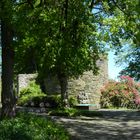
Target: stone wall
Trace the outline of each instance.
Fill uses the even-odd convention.
[[[29,84],[31,81],[35,80],[35,79],[37,76],[37,74],[19,74],[17,78],[17,92],[19,93],[21,89],[26,88]]]
[[[99,75],[95,76],[96,75],[93,75],[92,71],[85,72],[83,75],[84,76],[79,77],[78,79],[74,80],[71,79],[69,82],[69,91],[70,95],[74,95],[74,96],[78,97],[79,102],[82,103],[99,104],[100,100],[100,94],[101,96],[100,90],[104,84],[108,81],[108,65],[107,60],[102,60],[102,59],[97,62],[98,66],[100,66],[100,68]]]
[[[108,61],[105,59],[102,59],[98,60],[97,64],[100,68],[99,74],[97,76],[93,75],[92,71],[85,72],[82,76],[77,79],[70,79],[68,83],[68,89],[69,95],[71,95],[78,99],[79,103],[98,104],[99,104],[100,98],[100,90],[103,85],[108,81]],[[44,82],[45,82],[45,88],[47,93],[50,94],[56,93],[60,93],[60,88],[59,83],[56,77],[48,76],[48,78],[46,78]],[[33,79],[38,75],[36,74],[20,74],[18,77],[19,90],[17,91],[20,91],[20,89],[26,87],[31,79]]]

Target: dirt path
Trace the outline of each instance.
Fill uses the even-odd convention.
[[[99,110],[103,115],[103,117],[75,117],[77,118],[60,117],[52,116],[51,118],[58,123],[65,127],[65,129],[67,129],[71,136],[71,140],[140,140],[140,111],[128,110]],[[45,114],[47,113],[41,113],[38,109],[28,108],[19,108],[21,110],[29,112],[35,112],[35,114],[36,114],[43,117],[50,117]]]
[[[54,117],[52,117],[54,120],[62,125],[68,130],[72,137],[71,140],[140,140],[140,112],[134,111],[111,111],[104,110],[100,111],[104,114],[104,117],[101,118],[97,117],[90,117],[74,118]]]

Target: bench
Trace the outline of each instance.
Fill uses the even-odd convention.
[[[99,109],[99,106],[96,104],[77,104],[76,107],[77,109],[84,110],[89,110],[90,111]]]

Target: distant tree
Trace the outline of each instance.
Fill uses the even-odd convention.
[[[122,1],[124,0],[117,1],[113,0],[109,2],[107,1],[104,3],[107,11],[111,13],[109,14],[103,18],[102,27],[101,34],[102,38],[106,37],[105,38],[106,42],[110,45],[112,49],[116,51],[115,53],[118,59],[117,58],[117,63],[121,65],[122,63],[124,67],[124,68],[121,73],[122,74],[129,75],[139,81],[140,77],[140,51],[140,29],[139,31],[140,25],[140,20],[139,22],[140,16],[140,1],[138,0],[128,0]]]
[[[134,78],[135,78],[135,80],[139,81],[140,79],[140,47],[134,47],[136,48],[127,49],[128,52],[124,55],[122,55],[123,57],[118,58],[118,63],[121,64],[119,63],[125,63],[124,66],[125,64],[125,68],[120,72],[120,75],[128,75]],[[120,59],[121,58],[123,59]]]

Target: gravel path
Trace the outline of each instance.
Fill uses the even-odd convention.
[[[58,123],[63,126],[67,129],[71,136],[71,140],[140,140],[140,111],[124,110],[98,110],[103,113],[103,117],[75,117],[77,118],[60,117],[52,116],[51,118]],[[35,113],[41,116],[46,117],[46,113],[42,113],[38,111]],[[24,108],[18,108],[21,110],[23,109],[25,112]],[[27,111],[31,112],[33,111],[29,110]]]
[[[140,140],[140,112],[134,111],[116,111],[110,110],[112,111],[105,110],[101,110],[104,116],[102,117],[90,117],[72,118],[56,117],[52,117],[56,122],[64,126],[69,132],[71,136],[71,140]]]

